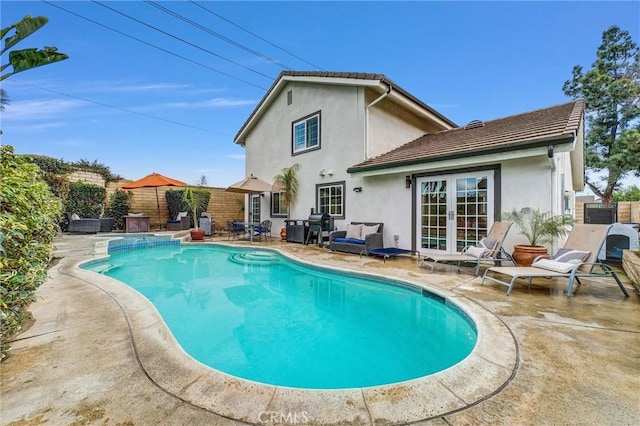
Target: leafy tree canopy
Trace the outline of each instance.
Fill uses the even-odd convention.
[[[640,201],[640,188],[634,185],[623,190],[617,191],[614,192],[613,197],[614,201],[618,202],[619,201]]]
[[[596,59],[591,69],[585,72],[580,64],[573,67],[573,78],[563,84],[563,92],[568,96],[575,98],[584,98],[586,105],[586,120],[588,128],[585,157],[587,172],[586,183],[596,195],[600,196],[604,202],[610,202],[614,191],[626,175],[631,172],[640,177],[640,50],[627,32],[613,25],[603,33],[601,45],[597,48]],[[604,172],[604,176],[597,180],[589,180],[589,172]]]

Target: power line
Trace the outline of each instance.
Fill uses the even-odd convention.
[[[285,69],[289,70],[293,69],[278,61],[256,51],[244,45],[218,33],[196,22],[153,1],[145,0],[146,3],[178,19],[226,42],[250,53],[265,61]]]
[[[303,62],[304,62],[321,71],[324,69],[312,63],[281,47],[260,36],[241,26],[235,23],[215,12],[199,4],[192,0],[189,0],[189,2],[215,16],[236,27],[257,38],[278,49],[281,51],[286,53]]]
[[[147,23],[118,10],[94,0],[92,0],[93,3],[119,14],[138,23],[161,33],[167,36],[205,52],[250,71],[273,81],[274,77],[268,75],[254,69],[241,64],[202,47],[167,32],[150,24]]]
[[[186,124],[171,120],[158,117],[148,114],[115,106],[81,97],[42,87],[13,79],[12,82],[46,91],[71,98],[113,109],[119,110],[125,112],[134,114],[177,125],[206,132],[219,134],[225,136],[231,136],[224,133],[211,130]]]
[[[135,37],[118,30],[69,10],[45,0],[40,0],[44,3],[54,7],[82,19],[131,39],[174,56],[191,63],[210,70],[224,76],[257,88],[266,91],[266,88],[216,69],[173,52]]]

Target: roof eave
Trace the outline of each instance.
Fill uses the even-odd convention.
[[[530,143],[513,145],[508,147],[501,146],[489,148],[481,150],[461,152],[424,159],[420,158],[377,165],[358,167],[351,167],[347,169],[347,173],[351,174],[355,174],[363,172],[409,166],[419,164],[430,163],[481,155],[487,155],[509,151],[515,151],[541,147],[549,145],[557,145],[569,143],[573,143],[574,139],[574,135],[566,135],[562,138],[554,137],[541,138]]]

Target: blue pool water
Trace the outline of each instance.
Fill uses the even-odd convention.
[[[176,245],[117,252],[106,260],[87,264],[85,268],[117,279],[136,289],[153,303],[184,350],[200,362],[232,375],[259,382],[290,387],[321,389],[357,388],[393,383],[429,375],[458,363],[472,351],[477,338],[475,327],[465,314],[439,297],[404,284],[385,282],[304,266],[271,252],[212,246],[180,246]]]

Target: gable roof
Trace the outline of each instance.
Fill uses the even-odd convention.
[[[363,86],[369,87],[382,93],[391,90],[395,95],[399,95],[437,119],[449,127],[456,127],[455,123],[415,97],[388,78],[384,74],[370,73],[348,72],[306,71],[282,71],[249,116],[234,138],[235,143],[243,145],[246,134],[259,119],[269,105],[282,90],[288,81],[298,81],[312,83]]]
[[[424,135],[419,138],[390,151],[350,167],[347,172],[354,173],[444,160],[507,151],[511,151],[570,142],[575,138],[582,122],[584,111],[584,100],[579,99],[567,103],[486,122],[473,121],[466,126]]]

